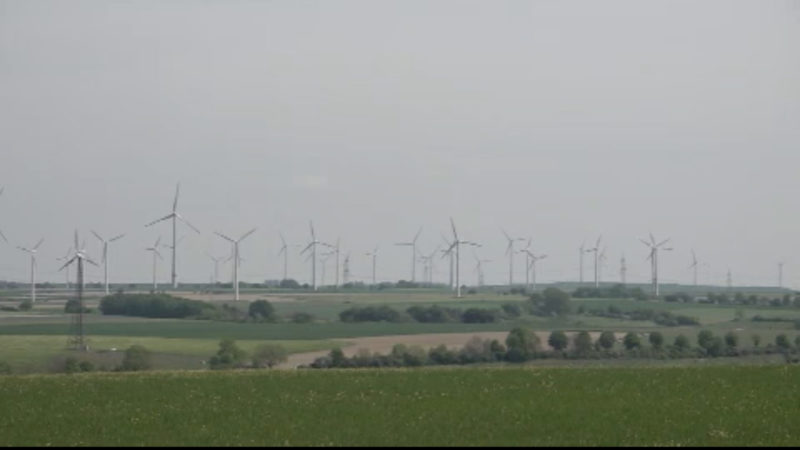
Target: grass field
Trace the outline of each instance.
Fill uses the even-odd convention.
[[[260,446],[285,445],[506,446],[630,446],[648,445],[800,446],[800,431],[795,417],[800,399],[800,367],[783,365],[754,367],[541,369],[537,368],[455,368],[400,370],[253,371],[213,372],[161,372],[136,374],[37,375],[0,377],[0,446],[96,446],[179,445],[184,446],[237,445]]]

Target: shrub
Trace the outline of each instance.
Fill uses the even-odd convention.
[[[281,279],[279,286],[280,288],[289,289],[300,289],[301,287],[299,283],[296,280],[292,279],[283,279],[282,281]]]
[[[597,344],[604,349],[608,350],[612,348],[616,340],[613,331],[603,331],[600,335],[598,339]]]
[[[517,327],[511,330],[507,336],[505,342],[508,350],[506,355],[508,360],[518,362],[529,359],[535,352],[539,350],[540,344],[540,339],[531,329]]]
[[[458,364],[459,362],[458,356],[456,352],[450,350],[443,344],[436,347],[430,349],[428,353],[428,358],[432,363],[442,365]]]
[[[288,359],[288,353],[286,349],[280,345],[270,344],[265,344],[256,349],[252,359],[252,366],[259,368],[264,367],[271,368],[279,363],[284,362]]]
[[[664,340],[663,335],[659,332],[655,331],[657,332],[651,332],[649,335],[649,341],[653,348],[660,349],[662,348]]]
[[[698,345],[702,348],[708,350],[709,347],[713,338],[713,333],[709,330],[701,330],[698,334],[697,341]]]
[[[674,345],[676,348],[682,351],[684,350],[688,350],[690,347],[690,343],[688,338],[684,335],[680,335],[675,338]]]
[[[502,305],[502,309],[505,314],[509,317],[519,317],[522,313],[520,306],[516,304],[507,303]]]
[[[462,314],[460,310],[448,308],[444,308],[437,305],[434,305],[429,307],[417,306],[412,306],[405,311],[416,321],[426,323],[442,323],[454,321],[460,321]]]
[[[141,345],[135,344],[128,348],[125,352],[123,360],[118,369],[122,371],[142,371],[152,369],[152,356],[151,352]]]
[[[33,304],[31,300],[23,300],[18,306],[18,310],[21,311],[29,311],[33,308]]]
[[[633,333],[634,332],[630,332],[625,335],[623,342],[624,345],[627,350],[632,350],[641,347],[641,342],[637,334]]]
[[[65,359],[63,366],[63,371],[68,374],[82,372],[89,372],[94,370],[94,367],[92,363],[88,361],[82,361],[75,357],[70,356]]]
[[[563,331],[553,331],[550,335],[548,339],[548,344],[553,348],[558,351],[565,349],[568,345],[568,339],[566,335]]]
[[[776,346],[781,350],[788,350],[791,346],[791,344],[788,338],[785,334],[780,334],[776,336],[775,341]]]
[[[155,318],[183,318],[201,315],[209,310],[215,310],[214,305],[201,301],[186,299],[165,294],[123,294],[117,293],[103,298],[100,303],[100,311],[105,315],[119,315]]]
[[[248,316],[255,320],[259,321],[272,320],[274,319],[274,307],[266,300],[261,299],[251,302],[248,307]]]
[[[760,335],[756,334],[753,334],[751,337],[753,344],[754,347],[759,347],[761,340],[761,339]]]
[[[302,312],[294,312],[291,317],[291,321],[295,323],[309,323],[313,321],[314,317],[310,313]]]
[[[589,353],[592,349],[592,340],[590,334],[586,331],[581,331],[575,336],[574,341],[574,346],[576,353],[580,354],[584,354]]]
[[[470,308],[463,312],[462,319],[462,323],[488,323],[496,321],[496,314],[495,310],[484,309],[476,308]]]
[[[76,299],[69,299],[65,304],[64,313],[76,314],[80,312],[80,302]],[[85,313],[89,313],[91,310],[84,306],[82,311]]]
[[[734,332],[730,331],[725,335],[725,344],[729,347],[733,348],[737,347],[738,343],[738,337]]]
[[[217,353],[209,359],[209,367],[212,369],[223,369],[241,367],[246,357],[246,353],[238,347],[233,339],[223,339],[219,344],[219,349]]]
[[[387,306],[382,306],[376,307],[372,306],[362,307],[363,308],[355,307],[341,312],[339,315],[342,322],[355,322],[376,321],[399,322],[401,318],[401,316],[399,312]]]

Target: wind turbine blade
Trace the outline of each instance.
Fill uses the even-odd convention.
[[[595,247],[599,247],[599,243],[601,242],[602,236],[603,235],[600,235],[597,240],[596,243]]]
[[[158,247],[161,240],[161,239],[160,235],[154,245],[154,248],[157,248]]]
[[[283,235],[279,232],[279,233],[284,249],[287,245]]]
[[[231,243],[235,243],[236,241],[221,233],[215,231],[214,233],[226,240],[230,241]]]
[[[650,244],[652,243],[650,243],[645,240],[640,238],[639,240],[644,244],[648,246],[649,247],[653,246]]]
[[[173,213],[176,211],[178,202],[180,186],[180,182],[178,182],[176,186],[176,191],[173,206]]]
[[[17,246],[18,249],[26,252],[30,253],[30,250],[26,248],[21,246]]]
[[[512,241],[512,239],[505,230],[501,228],[502,233],[503,233],[507,240]]]
[[[0,231],[0,236],[3,240],[4,241],[7,243],[8,243],[8,240],[7,240],[5,235],[3,234],[1,230]]]
[[[100,240],[101,242],[105,242],[105,241],[98,233],[93,230],[90,231],[98,238],[96,239]]]
[[[59,267],[59,271],[63,270],[65,268],[73,262],[74,262],[77,257],[77,255],[76,255],[65,263],[60,269]]]
[[[110,239],[109,242],[113,242],[122,238],[126,235],[124,234],[120,234],[122,235],[119,235]]]
[[[509,240],[509,242],[505,252],[505,255],[508,255],[512,248],[512,242],[514,241]]]
[[[658,244],[656,245],[659,246],[660,246],[664,244],[670,240],[672,238],[668,238],[664,240]]]
[[[279,251],[277,255],[279,256],[285,252],[286,250],[286,246],[284,245]]]
[[[171,213],[161,218],[149,223],[144,226],[147,227],[148,227],[156,223],[169,219],[173,217],[174,213]]]
[[[238,242],[240,242],[257,230],[257,228],[253,228],[253,229],[249,231],[239,238]]]
[[[306,251],[314,245],[314,243],[313,241],[307,245],[300,253],[301,254],[305,253]]]
[[[310,219],[309,224],[310,228],[310,232],[312,236],[312,241],[316,241],[315,234],[313,226],[313,223]]]
[[[176,217],[187,225],[191,228],[197,233],[200,234],[200,231],[187,220],[184,218],[179,214],[175,214]]]
[[[83,259],[91,264],[95,266],[98,266],[98,264],[94,262],[94,261],[89,258],[84,256]]]
[[[651,234],[653,233],[649,233],[649,235],[651,239],[651,242],[654,246],[655,244],[655,240],[653,235]]]
[[[418,238],[421,233],[422,229],[422,227],[420,227],[414,238],[412,242],[412,245],[415,244]]]
[[[44,240],[44,238],[41,238],[33,248],[32,250],[36,251],[43,242]]]
[[[159,251],[155,249],[153,250],[156,255],[159,259],[163,261],[163,258]]]
[[[80,250],[78,239],[78,235],[77,228],[74,233],[74,243],[76,252],[79,252]]]
[[[458,237],[454,223],[452,217],[450,217],[451,225],[455,240],[458,241]]]

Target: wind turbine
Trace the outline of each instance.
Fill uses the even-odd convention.
[[[4,242],[8,243],[8,242],[5,236],[2,232],[2,230],[0,230],[0,238],[2,238]],[[4,186],[0,186],[0,197],[4,191]]]
[[[600,235],[597,240],[595,246],[589,249],[586,249],[585,252],[590,252],[594,253],[594,273],[595,287],[597,288],[599,287],[598,266],[598,257],[599,245],[602,239],[602,235]]]
[[[153,292],[157,292],[157,262],[156,258],[163,260],[163,259],[158,249],[161,238],[160,235],[153,246],[145,249],[147,251],[151,251],[153,255]]]
[[[330,251],[328,252],[322,253],[320,256],[320,260],[322,264],[321,282],[321,286],[324,287],[325,285],[325,275],[327,263],[328,259],[332,256],[335,255],[335,251]]]
[[[598,258],[598,283],[603,281],[602,280],[602,271],[605,264],[606,258],[606,247],[604,246],[602,250],[600,252]]]
[[[697,286],[698,262],[695,252],[692,248],[691,252],[692,254],[692,264],[688,267],[692,269],[693,269],[693,283],[695,287]]]
[[[783,262],[779,262],[778,265],[778,287],[780,288],[784,287],[782,286],[783,274],[783,267],[785,263]]]
[[[442,238],[445,244],[446,248],[442,250],[442,258],[449,256],[449,286],[451,290],[455,289],[454,282],[453,272],[454,266],[454,261],[453,254],[454,244],[446,239],[443,235]]]
[[[77,289],[78,311],[78,316],[76,326],[77,336],[71,340],[77,349],[84,351],[88,349],[85,342],[83,328],[83,313],[84,309],[82,300],[83,286],[83,264],[84,260],[96,266],[98,265],[85,254],[85,250],[79,245],[77,229],[75,231],[74,237],[75,251],[75,255],[62,266],[59,271],[67,267],[72,263],[77,261],[77,275],[76,279]]]
[[[584,265],[583,263],[584,253],[586,252],[585,247],[585,240],[584,240],[579,248],[579,282],[582,286],[584,280],[583,273],[583,269]]]
[[[350,273],[350,252],[348,252],[345,256],[343,263],[343,282],[345,286],[349,283]]]
[[[423,255],[419,258],[424,262],[424,282],[432,284],[433,263],[433,258],[438,251],[440,247],[438,245],[429,255]]]
[[[282,246],[278,254],[279,257],[282,253],[284,256],[283,279],[283,280],[287,280],[288,260],[288,247],[283,235],[279,233],[282,242]]]
[[[102,242],[103,246],[102,257],[102,261],[104,265],[104,277],[105,291],[106,295],[109,295],[108,266],[108,244],[115,241],[120,239],[126,235],[124,234],[119,235],[107,240],[103,238],[96,232],[92,230],[91,232]]]
[[[369,256],[373,257],[372,258],[372,282],[373,286],[376,285],[376,259],[378,252],[378,247],[376,244],[376,246],[372,252],[368,252],[364,255]]]
[[[506,233],[504,229],[501,228],[501,230],[508,241],[508,245],[505,254],[509,256],[509,287],[513,287],[513,263],[514,251],[513,246],[515,241],[524,241],[524,238],[512,238]]]
[[[176,187],[176,191],[172,211],[171,213],[144,226],[148,227],[165,220],[172,219],[172,265],[171,280],[173,289],[177,289],[176,260],[176,248],[177,244],[176,237],[176,220],[180,220],[183,222],[199,234],[199,230],[180,215],[177,211],[180,183],[178,183]]]
[[[45,239],[41,238],[36,245],[29,249],[21,246],[16,247],[19,249],[30,254],[31,262],[31,302],[35,304],[36,298],[36,277],[35,279],[37,265],[36,262],[36,254],[39,247]]]
[[[316,281],[316,246],[322,242],[317,240],[314,232],[313,223],[309,221],[311,235],[312,239],[304,249],[299,253],[302,254],[311,248],[311,252],[309,256],[312,260],[312,288],[315,292],[317,290]]]
[[[650,232],[650,243],[643,239],[639,240],[650,248],[650,253],[647,259],[651,260],[651,265],[653,292],[657,298],[659,294],[658,273],[658,251],[659,249],[667,251],[674,250],[671,248],[659,248],[670,240],[670,237],[658,243],[656,243],[655,239]]]
[[[622,284],[626,286],[626,275],[627,271],[626,260],[624,253],[623,254],[620,261],[620,279]]]
[[[476,246],[480,246],[479,244],[468,241],[460,240],[457,233],[452,216],[450,219],[454,238],[453,242],[448,250],[449,251],[455,250],[455,269],[456,295],[457,298],[461,298],[461,287],[459,279],[460,253],[460,245],[464,244]]]
[[[491,262],[491,260],[485,259],[480,259],[473,250],[473,255],[476,261],[476,266],[475,270],[477,271],[477,286],[481,288],[484,284],[484,280],[483,263]]]
[[[341,239],[337,238],[335,246],[327,243],[321,243],[324,245],[332,249],[331,254],[335,254],[336,257],[335,262],[336,263],[335,268],[336,272],[335,277],[335,287],[338,288],[339,286],[339,258],[340,240]]]
[[[407,242],[397,243],[394,245],[401,246],[408,246],[412,247],[412,261],[411,282],[415,282],[415,276],[416,270],[415,272],[416,252],[416,243],[419,236],[422,230],[421,226],[415,236],[411,242]]]
[[[56,258],[59,261],[65,261],[69,260],[72,250],[70,246],[64,257]],[[66,274],[66,288],[69,289],[70,287],[69,271],[69,267],[67,267]]]
[[[257,230],[254,228],[244,234],[238,239],[235,240],[219,232],[215,232],[215,234],[228,241],[232,244],[233,248],[234,270],[234,290],[235,296],[234,300],[237,301],[239,300],[239,285],[238,268],[240,264],[239,248],[239,244],[247,237]]]
[[[530,251],[526,248],[524,250],[527,256],[530,260],[530,269],[532,273],[532,288],[535,292],[536,288],[536,262],[540,260],[544,259],[548,256],[546,254],[536,255]]]
[[[208,253],[205,254],[213,261],[214,265],[213,279],[213,283],[215,286],[218,282],[218,272],[219,262],[223,260],[225,258],[223,257],[216,257]]]

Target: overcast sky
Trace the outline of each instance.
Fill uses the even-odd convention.
[[[691,249],[704,264],[699,282],[723,285],[729,267],[735,284],[777,285],[777,261],[785,260],[784,283],[800,289],[800,171],[800,2],[787,0],[541,1],[298,1],[0,1],[0,187],[0,227],[10,244],[0,243],[0,279],[24,281],[29,277],[28,256],[15,248],[45,238],[39,253],[39,280],[63,281],[57,270],[77,227],[91,255],[99,259],[100,248],[90,229],[107,236],[128,233],[111,247],[111,281],[150,281],[152,265],[145,246],[172,240],[168,221],[145,229],[144,224],[170,213],[176,182],[181,181],[179,211],[201,231],[199,235],[179,223],[178,276],[182,281],[208,281],[213,267],[205,252],[227,256],[231,249],[213,231],[237,236],[259,227],[242,245],[244,282],[281,278],[280,230],[293,246],[309,242],[308,220],[313,220],[319,239],[331,242],[341,236],[342,253],[350,252],[353,279],[371,278],[371,260],[364,253],[379,244],[378,280],[410,279],[410,249],[393,243],[410,240],[422,225],[419,248],[425,254],[440,244],[453,216],[461,238],[481,242],[487,284],[508,281],[508,261],[501,227],[514,236],[533,238],[532,250],[549,256],[538,265],[539,282],[577,279],[579,246],[602,235],[607,257],[603,281],[619,280],[620,256],[627,256],[629,282],[649,280],[648,249],[638,240],[652,232],[658,240],[671,236],[674,250],[659,257],[662,281],[691,283]],[[310,281],[310,264],[292,250],[288,274],[302,282]],[[476,281],[474,256],[463,251],[461,277],[469,285]],[[158,272],[162,283],[169,282],[169,248]],[[446,260],[437,258],[434,277],[446,282]],[[515,260],[515,280],[524,280],[524,258]],[[103,272],[91,267],[87,280],[100,281]],[[591,255],[586,255],[585,278],[592,278]],[[230,266],[223,267],[222,279],[230,279]],[[325,282],[333,282],[332,261]]]

